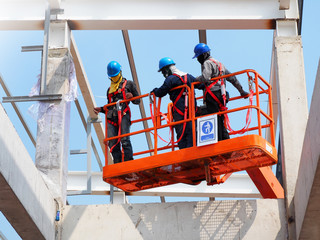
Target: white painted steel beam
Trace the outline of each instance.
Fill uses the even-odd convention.
[[[278,37],[293,37],[298,36],[297,20],[277,20],[276,23],[276,32]]]
[[[61,0],[48,0],[49,4],[50,4],[50,8],[53,9],[59,9],[61,4]]]
[[[297,0],[291,0],[289,10],[280,10],[280,4],[278,0],[225,0],[209,1],[205,0],[191,1],[174,0],[165,2],[152,0],[152,1],[143,0],[135,1],[120,0],[116,1],[106,0],[107,1],[93,0],[65,0],[60,3],[60,7],[64,10],[64,14],[58,14],[57,18],[63,20],[68,20],[71,30],[104,30],[115,29],[119,30],[148,29],[275,29],[275,20],[289,18],[298,19]],[[2,0],[0,3],[0,30],[42,30],[43,26],[45,9],[45,1],[41,0]],[[61,2],[57,0],[52,0],[49,2]],[[287,0],[283,0],[280,2],[286,4]]]
[[[282,10],[286,10],[290,8],[290,0],[279,0],[280,5],[280,9]]]
[[[232,174],[226,182],[222,184],[218,185],[211,186],[207,186],[205,181],[200,184],[196,186],[192,186],[184,184],[177,184],[146,190],[131,193],[127,193],[127,195],[138,196],[169,196],[198,197],[202,197],[245,198],[262,198],[259,192],[247,174]],[[86,190],[86,172],[68,172],[68,183],[67,187],[68,193],[72,193],[72,191],[81,191]],[[110,195],[110,185],[103,181],[101,172],[92,172],[92,195]]]

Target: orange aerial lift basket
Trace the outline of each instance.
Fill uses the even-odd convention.
[[[110,138],[106,137],[104,142],[106,143],[105,165],[103,169],[103,180],[108,183],[126,192],[131,192],[179,183],[196,185],[205,180],[208,185],[223,183],[232,173],[246,170],[264,198],[283,198],[283,189],[268,166],[277,163],[277,152],[275,146],[274,124],[271,97],[271,86],[255,70],[245,70],[224,76],[224,78],[235,75],[248,80],[250,95],[246,100],[242,96],[230,98],[227,109],[218,113],[201,116],[196,116],[195,105],[194,86],[200,83],[193,83],[188,90],[188,116],[183,120],[176,122],[172,122],[172,104],[169,104],[167,113],[160,113],[161,99],[146,94],[135,98],[145,98],[150,97],[150,116],[140,119],[132,120],[133,125],[144,121],[151,122],[151,127]],[[153,133],[153,148],[134,153],[135,160],[112,164],[112,159],[108,159],[108,141],[127,136],[133,136],[147,132]],[[218,115],[224,115],[226,124],[229,124],[229,116],[231,121],[246,122],[244,129],[234,131],[229,126],[230,139],[206,145],[199,146],[198,142],[200,137],[197,122]],[[192,121],[193,147],[178,150],[172,129],[174,125]],[[171,142],[167,145],[161,146],[158,134],[162,133],[165,129],[169,129]],[[116,103],[104,106],[105,110]],[[267,105],[265,111],[262,107],[261,103]],[[269,136],[267,141],[262,135]],[[133,147],[138,144],[134,140]],[[107,137],[107,123],[106,125],[106,135]],[[216,81],[219,77],[211,80]],[[239,116],[245,116],[240,119]]]

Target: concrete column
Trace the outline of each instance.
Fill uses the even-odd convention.
[[[317,74],[315,82],[308,121],[301,158],[297,183],[296,185],[294,203],[295,203],[297,239],[320,239],[320,218],[319,211],[320,193],[319,189],[320,183],[320,140],[319,136],[320,130],[320,114],[319,110],[320,98],[319,91],[320,93],[320,61],[319,61]]]
[[[35,162],[53,195],[56,198],[64,204],[66,203],[66,191],[68,159],[69,141],[70,107],[70,103],[63,100],[59,102],[42,102],[39,109],[36,152],[36,158]],[[66,21],[50,22],[48,58],[47,69],[46,90],[45,94],[67,94],[69,90],[69,76],[72,58],[69,51],[70,39],[70,30]]]
[[[286,203],[289,239],[296,239],[294,203],[294,195],[302,149],[304,136],[308,117],[308,110],[303,56],[301,36],[277,36],[275,39],[275,50],[276,54],[278,97],[280,117],[280,122],[281,146],[283,169],[282,168]]]

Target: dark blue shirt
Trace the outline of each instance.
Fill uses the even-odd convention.
[[[171,102],[175,102],[182,88],[177,89],[171,91],[171,89],[184,84],[182,80],[177,76],[175,75],[169,75],[165,80],[162,86],[158,88],[153,89],[154,94],[158,97],[162,97],[166,95],[167,94],[169,94]],[[177,100],[176,107],[182,112],[184,112],[185,104],[185,97],[183,94],[178,101]],[[191,89],[191,83],[196,82],[196,78],[189,74],[187,74],[187,84]],[[195,88],[202,89],[203,89],[203,85],[195,85]],[[184,76],[182,76],[182,79],[184,79]],[[195,101],[195,105],[196,107],[196,103]]]

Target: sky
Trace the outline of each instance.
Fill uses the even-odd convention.
[[[157,72],[159,60],[163,57],[171,57],[176,63],[177,68],[196,76],[200,75],[200,64],[193,58],[193,48],[199,42],[197,30],[180,30],[158,31],[129,31],[133,54],[142,93],[149,93],[154,87],[158,87],[163,83],[164,77]],[[267,80],[270,76],[273,30],[207,30],[207,42],[212,50],[211,55],[222,62],[231,72],[239,71],[245,69],[254,69]],[[132,78],[121,31],[112,30],[112,31],[73,31],[80,55],[98,107],[106,103],[106,90],[109,85],[106,68],[108,62],[114,60],[122,64],[123,76],[128,79]],[[43,45],[43,31],[0,31],[0,73],[13,96],[23,96],[28,95],[31,89],[36,82],[41,66],[41,57],[40,52],[21,52],[21,46]],[[308,102],[310,106],[320,53],[320,25],[317,16],[320,9],[320,1],[316,0],[304,1],[304,6],[302,26],[302,38],[305,70]],[[70,150],[86,148],[86,135],[74,104],[71,105]],[[9,103],[2,103],[33,160],[35,155],[35,149],[28,137]],[[80,198],[72,197],[68,198],[70,204],[101,204],[110,202],[108,196],[93,197],[85,196]],[[83,171],[86,167],[86,160],[84,155],[69,156],[69,171]],[[36,135],[36,123],[28,112],[31,102],[17,104],[35,137]],[[20,239],[7,222],[0,212],[0,230],[9,239]],[[132,203],[148,201],[160,202],[159,198],[142,198],[135,197],[128,200]],[[238,94],[229,83],[228,89],[233,97]],[[84,111],[85,107],[81,94],[79,94],[79,100]],[[93,171],[98,171],[98,166],[94,160]],[[0,86],[0,98],[6,95]],[[168,102],[168,97],[164,97],[163,103]],[[241,82],[246,90],[248,85]],[[132,108],[138,112],[138,107],[134,106]],[[174,201],[178,200],[168,198],[167,201]],[[134,113],[133,117],[140,117]],[[147,110],[147,101],[144,106]],[[99,156],[103,159],[101,151]]]

